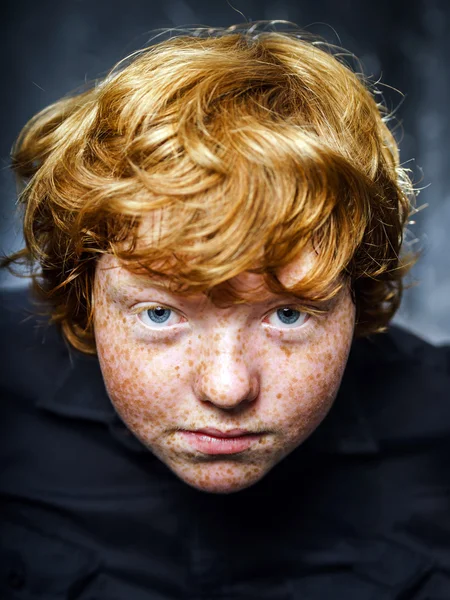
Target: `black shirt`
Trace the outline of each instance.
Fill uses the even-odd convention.
[[[65,343],[57,326],[36,326],[42,319],[32,316],[26,289],[2,290],[0,320],[2,341],[0,423],[0,596],[1,600],[39,599],[106,600],[220,599],[225,600],[449,600],[450,591],[450,346],[437,347],[398,327],[354,342],[339,393],[327,417],[308,439],[252,487],[226,496],[201,492],[181,481],[124,426],[107,396],[97,357],[82,354]]]

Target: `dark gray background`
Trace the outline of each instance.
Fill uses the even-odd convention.
[[[15,214],[15,190],[13,178],[8,168],[10,147],[21,128],[33,114],[84,82],[100,76],[120,58],[146,44],[155,28],[196,25],[223,26],[262,19],[287,19],[346,48],[361,58],[365,73],[393,88],[383,87],[383,94],[390,109],[396,108],[399,125],[395,135],[400,142],[402,163],[412,169],[415,184],[423,189],[417,200],[417,206],[428,205],[414,217],[416,224],[409,227],[407,238],[413,248],[422,247],[425,253],[407,281],[417,281],[415,287],[407,291],[395,321],[437,343],[450,340],[450,194],[450,151],[449,100],[450,39],[449,34],[450,4],[445,0],[378,0],[374,2],[277,0],[214,0],[125,0],[76,0],[31,2],[26,1],[7,4],[2,27],[2,128],[0,156],[1,161],[0,250],[4,253],[19,249],[23,242],[19,221]],[[16,285],[23,282],[1,272],[0,285]]]

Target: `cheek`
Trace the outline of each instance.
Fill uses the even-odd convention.
[[[140,362],[130,343],[123,324],[118,323],[111,318],[107,322],[100,325],[101,321],[96,319],[95,325],[97,352],[106,388],[111,399],[115,405],[126,404],[141,394],[141,383]]]
[[[273,375],[268,385],[271,391],[270,398],[276,408],[272,410],[288,436],[303,438],[314,430],[327,414],[338,392],[347,361],[353,337],[354,325],[354,312],[351,305],[346,303],[339,312],[320,329],[320,333],[307,346],[297,347],[288,344],[282,345],[272,357],[271,371]]]
[[[99,310],[95,318],[95,332],[98,356],[106,389],[111,400],[122,419],[132,426],[142,421],[159,423],[171,407],[176,405],[176,400],[181,395],[186,375],[186,366],[185,355],[179,347],[162,344],[158,346],[138,342],[134,339],[130,324],[127,320],[110,310],[108,320]]]
[[[310,350],[301,353],[293,352],[289,358],[284,356],[275,361],[274,377],[266,382],[266,409],[288,437],[302,438],[316,427],[326,415],[332,404],[337,393],[345,366],[345,358],[328,351],[315,350]]]

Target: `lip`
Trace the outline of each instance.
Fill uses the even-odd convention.
[[[239,431],[240,435],[234,434],[227,437],[222,437],[224,432],[221,432],[222,436],[213,435],[205,432],[205,430],[193,431],[188,431],[184,430],[178,432],[179,437],[192,448],[206,455],[221,455],[236,454],[244,451],[250,448],[262,438],[264,434],[243,432],[243,430],[230,430],[233,431]],[[214,430],[208,429],[208,431],[221,431],[214,429]]]
[[[225,438],[234,438],[246,435],[254,435],[259,432],[253,432],[248,430],[240,429],[231,429],[226,431],[222,431],[218,429],[212,428],[204,428],[196,430],[185,430],[194,433],[201,433],[216,437]]]

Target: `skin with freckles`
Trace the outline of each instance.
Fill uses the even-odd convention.
[[[122,266],[114,256],[106,254],[98,261],[94,289],[94,325],[97,350],[105,386],[116,411],[131,431],[184,482],[199,490],[212,493],[234,493],[255,484],[308,437],[326,416],[337,394],[347,361],[355,326],[355,308],[348,289],[344,289],[326,314],[317,317],[303,312],[296,297],[275,295],[268,290],[266,298],[225,308],[216,306],[203,293],[186,297],[171,294],[146,277],[133,275]],[[179,432],[184,429],[193,430],[211,426],[222,431],[237,428],[264,433],[247,449],[234,454],[208,455],[191,446]],[[278,276],[286,286],[300,279],[311,265],[311,256],[306,254],[286,266]],[[245,290],[262,282],[262,276],[246,272],[232,279],[234,285]]]

